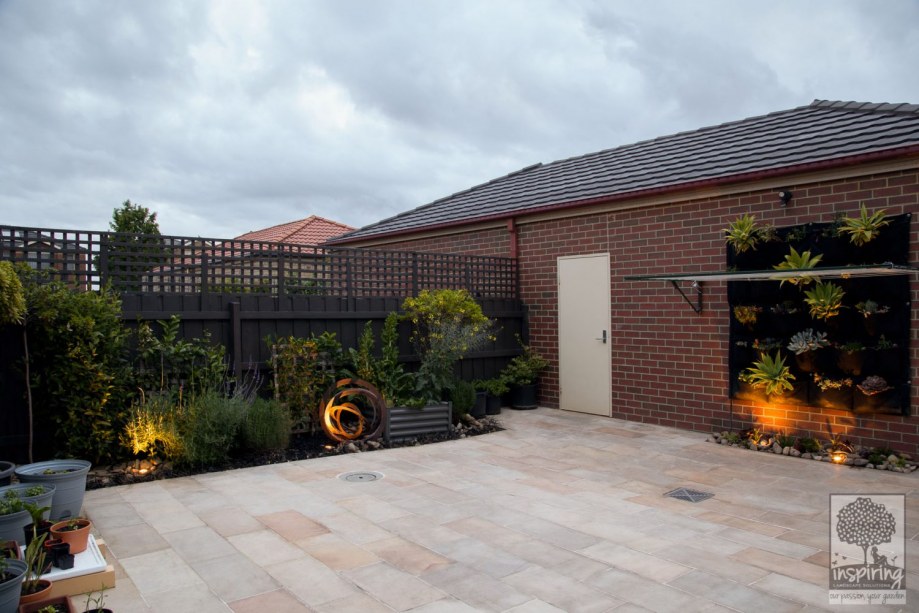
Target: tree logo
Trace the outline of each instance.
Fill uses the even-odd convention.
[[[905,494],[875,495],[830,494],[830,551],[831,555],[829,589],[830,605],[854,604],[859,605],[893,604],[902,605],[906,603],[905,572],[905,551],[904,518]]]

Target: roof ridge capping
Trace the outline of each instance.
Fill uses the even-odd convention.
[[[842,101],[822,100],[816,99],[808,106],[816,108],[825,108],[837,110],[863,112],[878,112],[900,114],[908,114],[912,115],[919,114],[919,104],[899,103],[874,103],[851,101]]]

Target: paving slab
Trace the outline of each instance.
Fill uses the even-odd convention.
[[[85,513],[96,521],[96,535],[108,541],[118,583],[107,598],[122,611],[159,612],[198,611],[445,611],[549,612],[554,611],[831,611],[828,599],[830,492],[907,494],[904,532],[908,537],[907,612],[919,609],[919,577],[913,569],[919,566],[919,476],[863,470],[706,444],[706,434],[542,408],[501,413],[505,431],[451,442],[300,461],[86,492]],[[663,496],[679,486],[714,493],[714,497],[696,504]],[[346,471],[378,471],[385,478],[369,483],[340,481],[336,476]]]

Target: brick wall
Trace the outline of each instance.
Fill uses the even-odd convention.
[[[531,344],[549,358],[552,364],[541,380],[540,401],[549,407],[558,405],[556,260],[559,256],[608,252],[611,260],[611,290],[612,404],[614,417],[703,431],[759,425],[769,431],[799,432],[825,440],[828,428],[863,445],[887,445],[916,455],[919,449],[919,395],[914,385],[910,396],[914,416],[856,416],[849,412],[801,406],[760,406],[727,398],[728,307],[724,282],[705,283],[704,310],[697,315],[667,282],[624,282],[624,275],[724,270],[725,262],[724,228],[742,213],[753,213],[759,221],[781,226],[832,221],[836,213],[853,214],[863,202],[870,209],[884,208],[890,215],[919,212],[919,171],[911,170],[822,183],[782,185],[795,195],[788,208],[780,208],[775,189],[737,194],[717,199],[699,199],[642,209],[589,215],[535,223],[517,220],[521,296],[529,308]],[[395,244],[386,247],[486,255],[509,255],[510,240],[506,228]],[[911,278],[914,323],[911,332],[911,376],[915,380],[919,354],[917,320],[919,316],[919,280]],[[910,262],[919,267],[919,227],[912,223]]]

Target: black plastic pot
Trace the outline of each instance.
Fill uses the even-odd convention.
[[[538,408],[537,399],[538,386],[535,384],[520,385],[512,386],[510,390],[510,404],[511,408],[519,410],[526,410]]]
[[[486,393],[484,391],[476,393],[476,403],[470,408],[469,413],[473,418],[478,419],[485,417],[486,413]]]
[[[486,397],[485,405],[486,415],[497,415],[501,413],[502,404],[502,400],[500,396],[496,396],[489,394]]]

